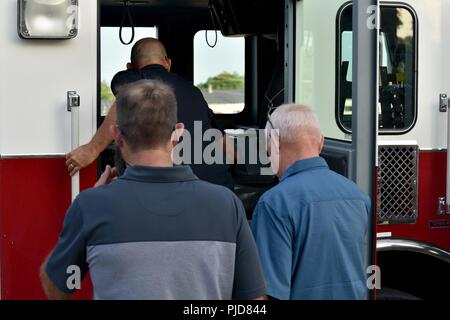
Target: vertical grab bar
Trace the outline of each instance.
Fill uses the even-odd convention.
[[[447,94],[444,93],[439,95],[439,111],[442,113],[447,112],[447,154],[446,185],[446,193],[445,197],[438,197],[438,206],[437,215],[443,215],[450,214],[450,113],[449,100]]]
[[[447,118],[448,116],[447,125],[447,159],[446,180],[446,199],[445,204],[446,202],[444,214],[449,214],[450,212],[450,109],[448,104],[450,100],[447,100]],[[442,98],[447,99],[447,95],[446,95]]]
[[[68,91],[67,94],[67,109],[71,114],[71,146],[72,150],[73,150],[79,147],[79,117],[80,97],[76,91]],[[80,176],[78,171],[71,179],[71,190],[72,202],[77,197],[80,191]]]

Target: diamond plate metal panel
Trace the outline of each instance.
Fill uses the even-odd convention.
[[[417,198],[418,164],[418,146],[379,146],[379,153],[378,184],[378,199],[377,222],[380,224],[386,223],[393,224],[404,224],[415,223],[417,219],[418,197]]]

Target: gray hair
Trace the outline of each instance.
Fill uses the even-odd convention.
[[[274,128],[279,130],[279,137],[281,142],[294,143],[299,142],[305,139],[308,139],[319,144],[322,142],[323,137],[319,121],[315,113],[308,107],[300,105],[289,104],[279,106],[272,114],[271,117]]]

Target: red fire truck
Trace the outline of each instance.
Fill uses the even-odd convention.
[[[408,0],[402,1],[354,0],[261,0],[255,1],[225,0],[4,0],[0,12],[0,174],[0,271],[1,299],[45,299],[39,280],[39,268],[57,240],[65,213],[72,200],[81,190],[91,187],[106,164],[111,163],[112,149],[108,148],[96,162],[71,179],[65,165],[65,154],[78,145],[87,143],[96,131],[113,99],[107,88],[113,74],[125,68],[132,42],[143,36],[158,37],[166,46],[173,61],[173,71],[189,79],[199,86],[222,126],[233,132],[264,127],[268,106],[291,102],[306,104],[318,114],[326,140],[323,156],[333,170],[354,180],[373,197],[374,212],[367,239],[367,265],[377,264],[381,269],[378,298],[441,298],[450,284],[450,176],[446,151],[450,141],[448,100],[450,61],[447,57],[450,41],[450,0]],[[275,183],[275,177],[259,175],[258,165],[238,164],[232,166],[238,196],[243,200],[250,219],[253,207],[261,194]],[[239,83],[229,88],[215,89],[209,80],[225,76]],[[77,298],[91,299],[91,287],[87,278]]]

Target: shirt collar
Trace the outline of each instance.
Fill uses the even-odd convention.
[[[142,68],[141,67],[141,71],[148,70],[160,70],[167,71],[164,67],[163,65],[157,64],[151,64],[146,66]]]
[[[127,180],[131,180],[143,182],[163,183],[184,182],[189,181],[198,180],[198,177],[193,173],[192,169],[188,166],[178,166],[163,168],[154,167],[136,166],[131,166],[126,169],[124,175],[119,179]]]
[[[281,178],[280,181],[282,181],[289,177],[304,171],[306,171],[318,168],[328,168],[328,166],[326,162],[323,158],[319,157],[313,157],[315,158],[310,158],[302,160],[297,161],[290,166],[285,172]]]

